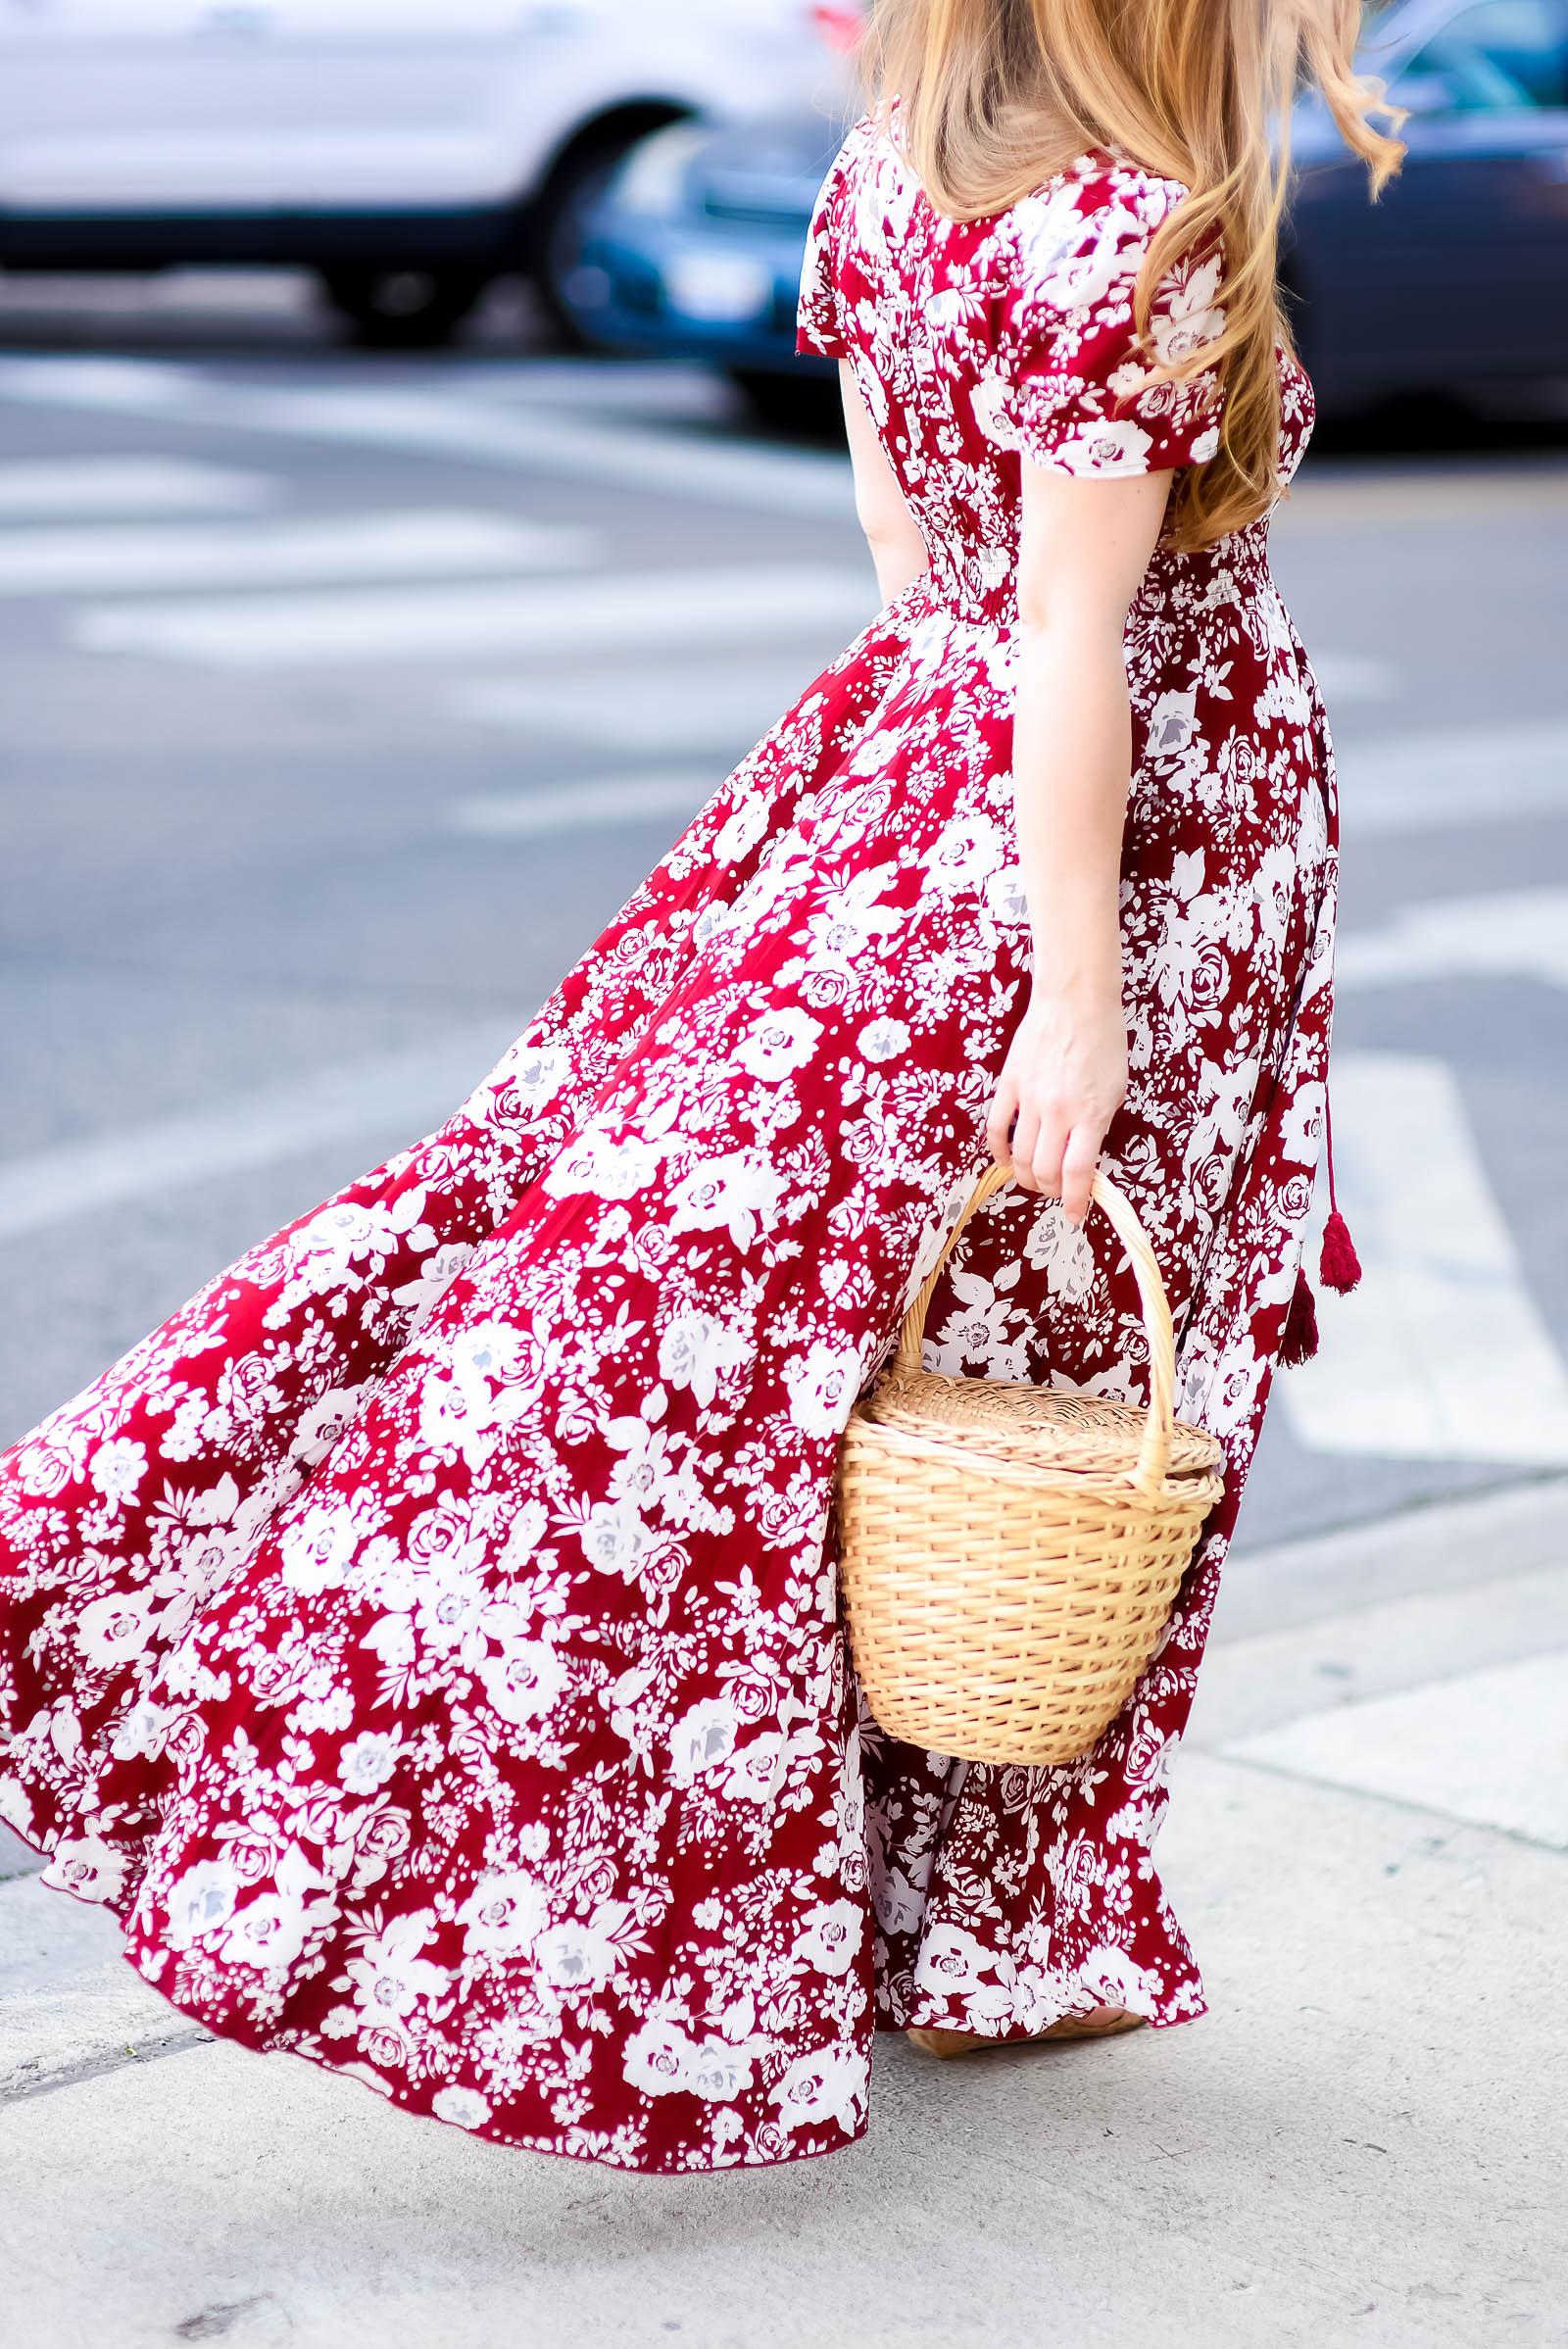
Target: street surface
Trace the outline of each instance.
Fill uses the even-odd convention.
[[[1568,1444],[1568,691],[1561,659],[1568,459],[1545,435],[1401,454],[1332,437],[1276,526],[1277,572],[1321,676],[1341,748],[1346,870],[1333,1107],[1343,1196],[1367,1270],[1353,1298],[1321,1300],[1322,1354],[1275,1388],[1167,1852],[1217,2012],[1191,2031],[938,2071],[890,2046],[868,2145],[835,2163],[738,2181],[645,2186],[490,2150],[383,2113],[354,2088],[201,2041],[119,1965],[108,1921],[43,1889],[18,1846],[0,1864],[0,2061],[23,2330],[30,2349],[220,2337],[243,2346],[526,2339],[817,2349],[875,2295],[877,2342],[1275,2344],[1559,2343],[1560,1965],[1568,1844],[1568,1546],[1560,1531]],[[704,375],[521,355],[504,318],[450,357],[368,360],[333,349],[284,289],[212,314],[191,357],[176,302],[91,317],[42,293],[0,320],[0,688],[3,704],[0,1443],[78,1387],[247,1245],[435,1123],[466,1092],[728,768],[868,615],[874,595],[838,455],[765,439]]]

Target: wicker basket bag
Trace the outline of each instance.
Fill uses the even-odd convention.
[[[854,1662],[872,1715],[890,1736],[944,1754],[989,1764],[1054,1765],[1085,1754],[1121,1709],[1157,1643],[1203,1522],[1221,1493],[1220,1446],[1207,1433],[1173,1420],[1175,1351],[1171,1314],[1149,1240],[1125,1196],[1102,1173],[1092,1195],[1127,1248],[1137,1279],[1149,1345],[1151,1399],[1147,1413],[1113,1401],[1028,1385],[933,1374],[920,1367],[924,1320],[945,1262],[968,1217],[1008,1179],[1004,1168],[982,1175],[905,1321],[890,1364],[856,1407],[842,1441],[836,1492],[841,1574]]]

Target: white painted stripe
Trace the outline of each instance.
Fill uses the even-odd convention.
[[[498,1060],[510,1038],[491,1025],[464,1028],[408,1052],[371,1058],[351,1066],[322,1070],[288,1086],[258,1091],[243,1100],[0,1164],[0,1239],[20,1237],[118,1203],[204,1182],[218,1175],[276,1162],[321,1144],[385,1127],[404,1126],[399,1148],[450,1114]]]
[[[1311,1622],[1227,1641],[1211,1635],[1188,1737],[1210,1747],[1281,1728],[1294,1719],[1423,1687],[1435,1682],[1568,1647],[1568,1572],[1559,1536],[1557,1561],[1529,1573],[1497,1573],[1498,1550],[1493,1549],[1467,1588],[1421,1591],[1377,1604],[1375,1591],[1346,1611],[1323,1614]],[[1421,1528],[1432,1511],[1407,1512],[1400,1529],[1404,1543],[1418,1551]],[[1484,1512],[1479,1529],[1492,1533]],[[1287,1560],[1276,1571],[1283,1577],[1290,1571]],[[1563,1495],[1556,1493],[1559,1527]]]
[[[617,415],[631,414],[688,425],[693,418],[731,419],[744,410],[733,388],[702,364],[669,359],[639,361],[622,358],[608,366],[577,356],[532,352],[523,360],[468,351],[463,370],[463,396],[491,405],[529,410],[566,405]]]
[[[358,387],[344,392],[275,390],[156,361],[13,356],[0,362],[0,399],[160,416],[176,410],[183,424],[429,450],[474,462],[607,479],[657,492],[667,490],[710,503],[838,517],[854,515],[849,467],[839,453],[684,440],[680,433],[614,424],[582,413],[552,415],[546,404],[502,408],[491,394],[470,399],[444,389],[439,398]],[[1467,472],[1448,465],[1432,473],[1374,483],[1312,469],[1274,525],[1287,536],[1401,527],[1490,526],[1523,518],[1550,523],[1568,503],[1568,474],[1546,465],[1501,472],[1483,465]],[[550,390],[565,406],[576,398],[568,379]]]
[[[585,563],[597,550],[591,533],[464,510],[347,513],[327,520],[262,522],[239,528],[209,524],[0,531],[0,595],[262,584],[270,581],[458,575]]]
[[[709,439],[569,412],[500,410],[481,403],[384,396],[372,404],[357,393],[276,393],[247,403],[247,427],[388,444],[608,481],[654,494],[807,515],[854,516],[854,492],[848,463],[842,454]]]
[[[1331,710],[1350,703],[1376,703],[1395,699],[1400,690],[1400,674],[1393,663],[1361,653],[1330,650],[1310,652],[1310,666]]]
[[[591,691],[572,679],[481,679],[455,689],[445,704],[455,717],[525,734],[543,733],[612,751],[647,754],[712,752],[737,755],[752,745],[798,698],[807,680],[799,660],[786,653],[760,661],[669,661],[662,665],[620,664],[595,672]]]
[[[1299,1440],[1319,1452],[1526,1465],[1568,1464],[1568,1373],[1533,1301],[1528,1282],[1476,1149],[1454,1075],[1439,1060],[1391,1053],[1348,1052],[1335,1056],[1333,1087],[1337,1177],[1365,1269],[1361,1286],[1323,1313],[1317,1359],[1284,1378],[1276,1391]]]
[[[1443,826],[1486,825],[1504,815],[1568,814],[1568,721],[1547,720],[1512,725],[1411,733],[1341,743],[1338,755],[1342,817],[1348,836],[1397,834]]]
[[[1546,890],[1430,902],[1400,908],[1382,929],[1342,934],[1336,949],[1336,979],[1341,988],[1396,984],[1460,977],[1522,978],[1568,989],[1568,890]]]
[[[1352,1524],[1250,1547],[1244,1511],[1242,1537],[1227,1558],[1226,1582],[1209,1637],[1209,1644],[1272,1638],[1345,1613],[1445,1593],[1474,1593],[1506,1577],[1568,1572],[1568,1475],[1556,1473],[1498,1483]],[[1565,1634],[1511,1651],[1473,1649],[1464,1662],[1476,1666],[1568,1641]],[[1236,1730],[1268,1725],[1260,1718]]]
[[[147,362],[14,358],[0,363],[0,398],[161,416],[176,411],[181,424],[418,450],[484,465],[607,480],[654,495],[808,515],[853,519],[853,483],[843,454],[706,440],[695,443],[676,433],[612,422],[585,414],[508,409],[444,390],[439,398],[358,387],[344,392],[275,390]]]
[[[787,655],[747,662],[632,663],[597,672],[592,693],[570,679],[481,678],[455,688],[445,704],[454,717],[527,735],[541,734],[630,754],[712,753],[739,757],[793,704],[807,682],[798,660]],[[1313,665],[1337,700],[1379,699],[1396,690],[1393,672],[1379,662],[1331,655]]]
[[[1403,1801],[1568,1851],[1568,1650],[1558,1650],[1330,1712],[1317,1713],[1226,1746],[1229,1755],[1289,1773]]]
[[[547,786],[519,793],[476,796],[457,802],[450,814],[453,827],[465,834],[483,837],[522,837],[573,832],[619,822],[674,817],[687,819],[698,810],[722,778],[710,771],[702,774],[650,774]]]
[[[104,411],[163,414],[172,409],[199,404],[210,380],[201,372],[159,361],[113,358],[14,356],[0,363],[0,396]]]
[[[772,638],[781,630],[838,629],[868,618],[870,599],[860,572],[808,565],[639,572],[550,584],[503,583],[429,589],[404,588],[315,595],[293,593],[92,608],[76,617],[72,634],[90,650],[148,653],[234,670],[447,659],[506,650],[524,656],[688,641],[730,642]]]
[[[46,515],[101,515],[255,511],[276,495],[276,478],[263,473],[155,456],[82,457],[67,460],[39,460],[0,465],[0,520]]]

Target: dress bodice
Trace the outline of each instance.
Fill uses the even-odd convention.
[[[1134,292],[1151,236],[1186,191],[1105,152],[1086,155],[1001,214],[956,222],[936,212],[898,144],[897,114],[886,127],[865,117],[850,131],[819,195],[802,277],[801,347],[849,359],[930,553],[931,591],[959,617],[1004,623],[1013,611],[1023,457],[1069,474],[1119,477],[1203,462],[1217,447],[1222,390],[1212,370],[1177,382],[1155,374],[1134,319]],[[1210,339],[1220,326],[1221,265],[1218,256],[1183,259],[1158,288],[1148,324],[1155,364],[1177,359]],[[1190,555],[1159,548],[1145,592],[1179,583],[1189,609],[1195,584],[1219,572],[1266,577],[1266,518]],[[1282,349],[1282,422],[1277,474],[1282,494],[1303,451],[1313,418],[1310,386],[1297,360]]]

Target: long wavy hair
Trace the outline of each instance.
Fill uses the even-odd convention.
[[[1152,370],[1175,378],[1216,367],[1226,388],[1218,453],[1181,475],[1167,528],[1178,545],[1200,546],[1261,515],[1275,499],[1280,395],[1275,345],[1291,341],[1278,281],[1279,231],[1290,184],[1292,104],[1305,87],[1319,90],[1346,143],[1367,163],[1374,198],[1400,164],[1402,114],[1353,69],[1363,17],[1361,0],[875,0],[861,61],[876,111],[898,100],[900,144],[934,207],[949,218],[971,220],[1003,211],[1088,151],[1106,148],[1189,191],[1155,231],[1136,288],[1136,317]],[[1179,360],[1160,367],[1146,340],[1151,305],[1162,278],[1187,252],[1222,248],[1226,282],[1223,332]]]

